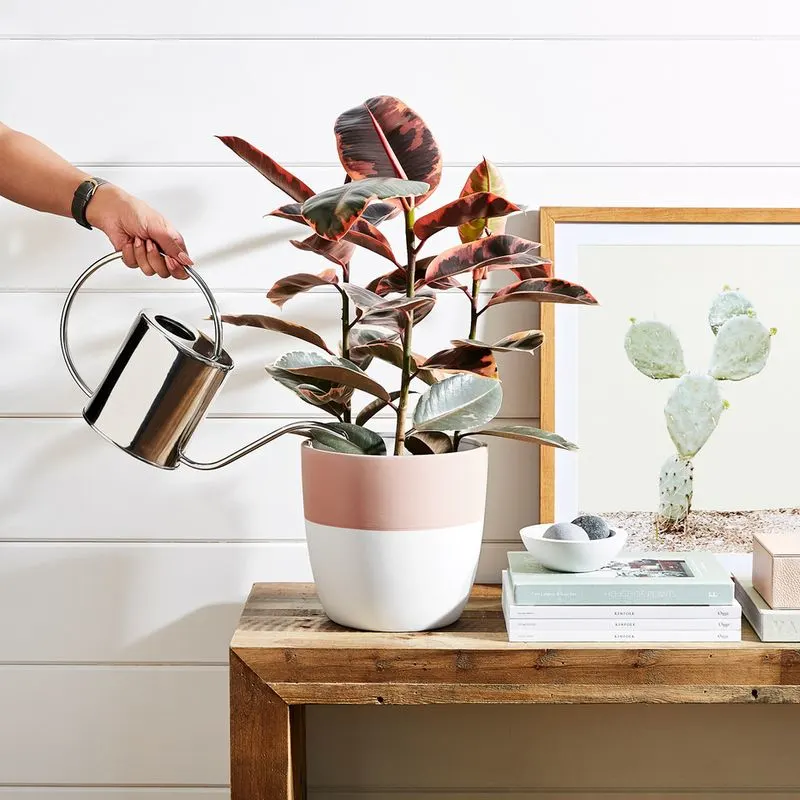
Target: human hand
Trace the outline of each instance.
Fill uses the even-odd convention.
[[[90,225],[103,231],[108,237],[115,250],[122,252],[122,260],[128,267],[140,269],[145,275],[186,279],[188,275],[183,267],[193,265],[182,237],[163,216],[139,199],[110,184],[104,184],[97,189],[86,207],[86,218]]]

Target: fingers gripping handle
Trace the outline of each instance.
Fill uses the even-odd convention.
[[[60,324],[60,340],[61,350],[66,366],[74,381],[87,396],[91,396],[93,392],[83,379],[77,369],[72,358],[68,342],[68,325],[71,309],[76,295],[87,279],[102,267],[111,262],[122,258],[122,252],[116,252],[107,255],[95,262],[85,270],[68,292],[62,312]],[[186,272],[199,288],[210,308],[214,327],[214,341],[213,358],[218,359],[222,352],[223,342],[222,323],[218,307],[213,295],[204,280],[190,267],[183,266]]]

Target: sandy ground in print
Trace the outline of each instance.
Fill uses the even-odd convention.
[[[687,530],[674,532],[660,532],[656,530],[654,514],[647,512],[608,512],[600,514],[613,528],[618,527],[628,531],[629,537],[625,549],[637,551],[665,550],[672,551],[699,550],[719,552],[749,552],[752,548],[753,533],[800,533],[800,508],[725,512],[709,511],[690,511]]]

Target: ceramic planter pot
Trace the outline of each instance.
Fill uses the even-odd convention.
[[[460,452],[437,455],[394,457],[343,454],[313,449],[307,441],[302,447],[302,479],[307,538],[312,570],[319,599],[328,617],[341,625],[371,631],[417,631],[446,626],[460,617],[474,581],[481,546],[486,500],[488,464],[486,446],[478,442],[462,441]]]

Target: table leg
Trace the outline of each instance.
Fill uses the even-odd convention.
[[[230,653],[230,667],[231,800],[306,800],[305,750],[305,706],[289,706],[234,653]]]

